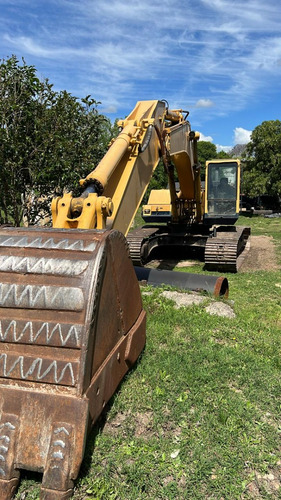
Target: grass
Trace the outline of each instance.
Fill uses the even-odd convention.
[[[148,316],[146,349],[134,369],[130,372],[113,398],[106,414],[94,428],[87,445],[85,457],[75,489],[74,499],[110,500],[167,499],[221,499],[281,498],[280,478],[281,390],[280,386],[281,271],[256,271],[234,275],[228,274],[230,296],[228,301],[237,316],[231,319],[208,315],[203,305],[176,310],[172,301],[162,297],[160,289],[143,288],[143,300]],[[281,219],[254,218],[241,218],[239,223],[252,226],[252,234],[273,236],[280,263],[281,260]],[[23,480],[16,496],[19,500],[24,491],[26,500],[39,498],[39,484],[30,476]],[[200,262],[190,272],[203,270]],[[213,300],[206,295],[206,304]]]

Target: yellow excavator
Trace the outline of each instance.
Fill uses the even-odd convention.
[[[73,482],[78,475],[85,448],[86,436],[126,373],[137,359],[145,344],[145,313],[143,309],[139,286],[126,239],[127,234],[158,161],[162,157],[169,181],[173,214],[176,224],[181,225],[183,215],[200,225],[203,213],[203,198],[196,156],[196,142],[198,137],[191,129],[181,110],[169,111],[164,101],[144,101],[138,103],[127,119],[120,123],[121,131],[96,169],[81,181],[81,196],[74,198],[70,192],[52,202],[53,228],[1,228],[0,235],[0,500],[10,500],[17,487],[22,469],[42,472],[41,500],[67,500],[73,494]],[[174,167],[181,184],[180,194],[176,192],[174,185]]]
[[[122,130],[97,168],[80,182],[85,191],[80,198],[73,199],[70,193],[61,198],[53,201],[52,208],[54,227],[75,228],[107,228],[120,230],[127,238],[133,263],[137,266],[141,266],[149,260],[155,249],[167,250],[171,248],[175,257],[177,253],[190,249],[196,257],[203,253],[206,269],[233,272],[237,271],[242,260],[244,250],[249,238],[250,228],[235,226],[239,215],[240,193],[240,160],[217,160],[206,162],[206,189],[202,190],[197,155],[197,142],[200,135],[193,131],[187,118],[188,113],[181,110],[168,110],[164,101],[140,101],[127,119],[118,123]],[[154,171],[159,162],[162,157],[168,180],[169,190],[158,192],[158,205],[165,207],[169,199],[171,214],[169,222],[164,226],[146,226],[128,233]],[[145,221],[157,222],[164,209],[149,216],[147,206],[143,210]],[[179,190],[176,189],[175,172],[178,180]]]
[[[155,255],[155,250],[167,251],[167,248],[172,247],[174,256],[180,254],[179,250],[191,253],[205,262],[205,270],[218,270],[226,272],[237,272],[246,255],[245,248],[249,248],[249,242],[250,228],[246,227],[235,226],[240,211],[240,183],[241,167],[239,159],[217,159],[206,162],[206,179],[205,186],[201,193],[202,199],[202,214],[199,224],[194,216],[196,207],[191,207],[191,212],[185,212],[185,202],[182,198],[181,190],[177,190],[177,203],[182,202],[183,206],[181,217],[173,208],[170,189],[155,189],[151,190],[147,204],[142,206],[142,218],[148,225],[143,227],[143,233],[149,234],[149,238],[141,238],[142,231],[138,230],[130,234],[130,240],[140,241],[137,264],[144,264]],[[179,183],[175,183],[177,188]],[[153,228],[150,233],[149,228]]]

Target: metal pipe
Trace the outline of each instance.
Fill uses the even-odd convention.
[[[217,297],[221,296],[228,297],[229,290],[227,278],[223,277],[187,273],[164,270],[144,268],[142,267],[134,266],[135,272],[139,281],[145,281],[149,285],[156,286],[169,285],[184,289],[195,291],[206,291],[213,294]]]
[[[170,110],[168,109],[166,113],[165,119],[169,120],[174,123],[178,123],[183,120],[182,110]]]

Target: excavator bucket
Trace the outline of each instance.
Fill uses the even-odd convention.
[[[83,457],[87,433],[118,386],[124,375],[136,360],[145,345],[145,319],[138,282],[129,255],[126,241],[123,235],[117,231],[4,228],[0,230],[0,389],[0,500],[11,499],[18,483],[21,469],[43,472],[41,500],[70,499]]]

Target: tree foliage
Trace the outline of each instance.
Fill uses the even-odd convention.
[[[229,159],[234,156],[232,156],[229,154],[222,150],[218,152],[216,158],[217,159]]]
[[[206,161],[214,159],[217,157],[217,152],[215,144],[212,143],[207,141],[198,141],[197,149],[198,153],[198,160],[201,165],[201,168],[204,168],[205,166]]]
[[[257,196],[266,194],[281,197],[281,121],[277,120],[265,121],[254,129],[251,136],[251,141],[247,146],[245,154],[244,173],[244,192],[251,196]]]
[[[204,179],[205,175],[205,167],[206,161],[208,161],[219,158],[222,159],[227,158],[231,158],[231,156],[225,152],[223,151],[217,152],[217,150],[216,145],[208,141],[198,141],[197,147],[198,155],[198,161],[201,166],[201,178]]]
[[[34,222],[40,212],[48,205],[53,194],[77,185],[79,179],[89,173],[104,155],[111,136],[111,125],[108,119],[99,113],[97,109],[98,103],[89,95],[80,101],[66,91],[55,92],[48,80],[39,80],[34,66],[27,65],[23,59],[21,65],[15,55],[5,60],[0,61],[0,208],[0,222],[20,225],[24,214],[30,224]]]

